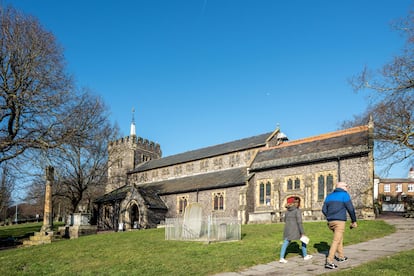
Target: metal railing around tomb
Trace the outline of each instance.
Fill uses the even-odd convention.
[[[215,217],[212,215],[202,218],[196,218],[184,220],[183,218],[167,218],[165,222],[165,239],[168,240],[203,241],[209,242],[214,241],[233,241],[241,239],[241,223],[239,219],[231,217]]]

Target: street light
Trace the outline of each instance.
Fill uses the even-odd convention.
[[[16,201],[16,205],[15,218],[15,222],[17,225],[18,219],[18,204]]]

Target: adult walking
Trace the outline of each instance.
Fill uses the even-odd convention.
[[[287,200],[287,206],[286,204],[287,211],[285,214],[285,224],[283,238],[284,239],[283,244],[281,248],[280,254],[280,258],[279,262],[283,263],[287,263],[287,260],[285,258],[287,248],[291,240],[298,240],[305,236],[302,220],[302,214],[300,208],[299,210],[300,204],[300,197],[292,197]],[[307,244],[301,240],[302,244],[302,255],[305,260],[310,260],[313,256],[307,254]]]
[[[347,219],[347,212],[351,219],[351,229],[358,226],[354,207],[352,203],[351,198],[348,192],[349,185],[344,182],[338,182],[334,191],[327,196],[323,205],[322,211],[328,222],[329,229],[333,231],[334,235],[326,261],[325,268],[330,269],[336,269],[338,266],[332,261],[343,262],[349,258],[344,256],[343,247],[343,236],[345,229],[345,223]]]

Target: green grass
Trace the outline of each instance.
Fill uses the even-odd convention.
[[[38,222],[36,223],[31,223],[17,224],[9,226],[4,226],[0,227],[0,239],[8,238],[9,237],[13,237],[18,239],[21,238],[26,237],[34,232],[41,230],[42,222]],[[54,230],[57,230],[58,227],[64,225],[64,224],[65,223],[61,222],[59,223],[55,223],[53,226]]]
[[[77,239],[59,241],[51,244],[0,251],[0,275],[210,275],[221,272],[230,271],[238,271],[254,265],[271,262],[278,259],[282,240],[283,224],[270,224],[266,225],[242,225],[242,240],[233,242],[210,243],[173,241],[165,241],[164,229],[151,229],[140,231],[109,233],[81,237]],[[345,245],[356,243],[383,236],[395,231],[395,228],[380,220],[374,221],[360,221],[357,229],[350,231],[346,231]],[[325,222],[319,222],[306,222],[304,226],[307,234],[311,239],[308,249],[310,254],[320,251],[327,251],[333,235],[327,228]],[[294,242],[289,246],[287,258],[300,254],[299,243]],[[0,228],[2,234],[4,228]]]

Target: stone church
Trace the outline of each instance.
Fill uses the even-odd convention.
[[[234,217],[239,219],[241,223],[279,223],[285,210],[284,206],[288,198],[295,196],[301,197],[301,206],[305,220],[324,220],[321,210],[325,196],[333,190],[337,181],[345,181],[351,185],[350,193],[359,218],[374,218],[373,199],[374,166],[373,155],[373,123],[292,141],[278,128],[274,131],[226,143],[163,157],[160,145],[135,135],[135,123],[131,122],[131,135],[112,142],[108,148],[109,153],[108,182],[105,195],[95,201],[98,210],[97,219],[98,230],[117,230],[120,224],[126,229],[140,229],[156,227],[164,222],[166,218],[178,218],[183,216],[187,205],[196,202],[203,206],[203,216],[213,215],[217,217]]]

